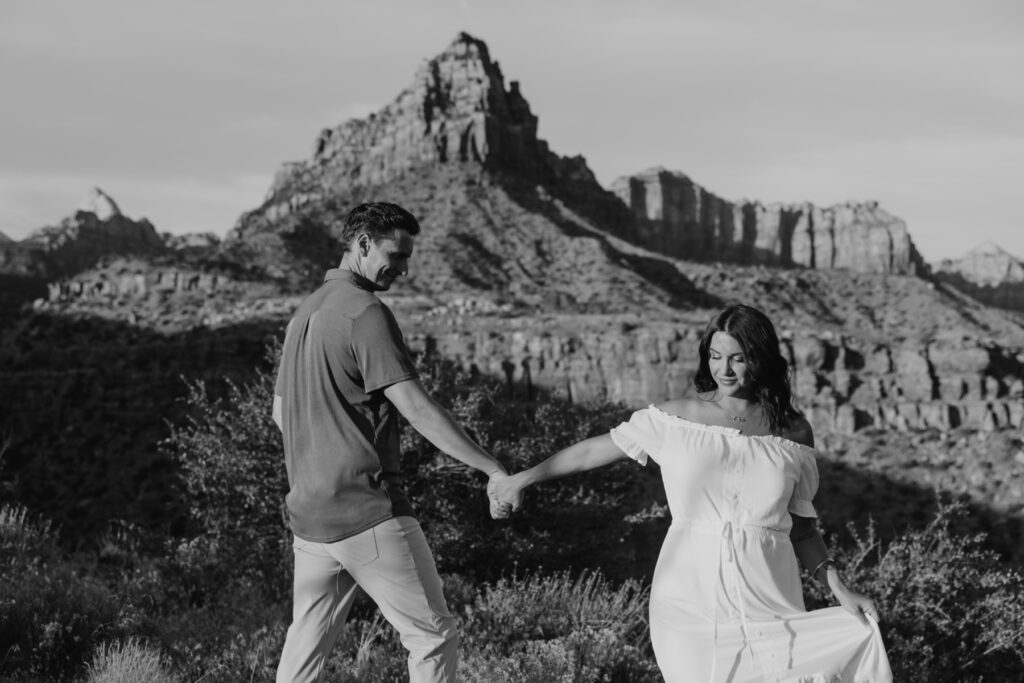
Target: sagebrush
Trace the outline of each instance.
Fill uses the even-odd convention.
[[[257,370],[250,382],[231,386],[225,398],[213,399],[200,383],[190,387],[190,418],[173,426],[165,447],[180,465],[180,487],[190,522],[177,532],[154,539],[129,523],[114,524],[92,553],[75,553],[60,545],[53,525],[24,508],[0,505],[0,679],[16,681],[113,681],[124,675],[147,680],[272,681],[289,620],[291,555],[281,505],[287,487],[279,436],[271,418],[273,371]],[[642,682],[659,680],[647,634],[647,585],[667,522],[658,474],[628,462],[530,490],[522,513],[500,523],[488,516],[483,477],[443,455],[408,428],[403,435],[410,494],[443,573],[449,605],[462,627],[460,678],[470,682]],[[932,522],[881,541],[872,527],[825,530],[851,587],[875,597],[883,614],[883,632],[897,679],[941,682],[1020,681],[1024,658],[1024,577],[987,547],[983,536],[962,534],[954,521],[967,509],[943,505]],[[617,404],[574,405],[542,396],[518,396],[506,384],[474,376],[448,361],[422,362],[423,382],[485,448],[492,450],[512,471],[529,466],[561,447],[606,430],[629,415]],[[383,683],[405,678],[405,653],[395,633],[366,597],[358,599],[327,669],[330,680]],[[809,606],[831,603],[819,586],[806,580]]]

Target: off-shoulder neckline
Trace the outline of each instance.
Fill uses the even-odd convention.
[[[671,420],[677,421],[690,428],[724,434],[728,436],[740,437],[746,439],[764,440],[794,447],[799,450],[808,451],[813,451],[813,448],[799,442],[781,436],[769,434],[761,435],[744,434],[741,429],[724,426],[707,424],[693,421],[665,411],[652,404],[648,408]]]

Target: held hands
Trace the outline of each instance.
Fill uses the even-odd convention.
[[[490,507],[490,512],[492,519],[505,519],[509,517],[513,509],[513,505],[501,501],[497,494],[497,487],[500,482],[509,478],[508,474],[500,470],[496,470],[490,474],[486,490]]]
[[[493,519],[504,519],[509,517],[512,512],[519,509],[522,499],[522,491],[514,486],[514,478],[499,470],[491,473],[487,486],[487,493],[490,505],[490,511]]]

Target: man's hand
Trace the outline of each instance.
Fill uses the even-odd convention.
[[[518,477],[500,473],[493,474],[488,484],[488,495],[493,504],[509,507],[509,511],[516,511],[521,507],[522,499],[522,490],[518,485]]]
[[[487,486],[487,493],[490,505],[490,512],[493,519],[504,519],[509,517],[512,511],[518,509],[521,496],[516,499],[514,503],[509,501],[503,501],[498,494],[499,485],[510,478],[508,475],[500,470],[497,470],[491,473]]]

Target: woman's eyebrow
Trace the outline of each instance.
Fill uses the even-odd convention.
[[[711,347],[709,352],[719,355],[744,356],[743,351],[739,351],[732,354],[726,354],[719,350]]]

